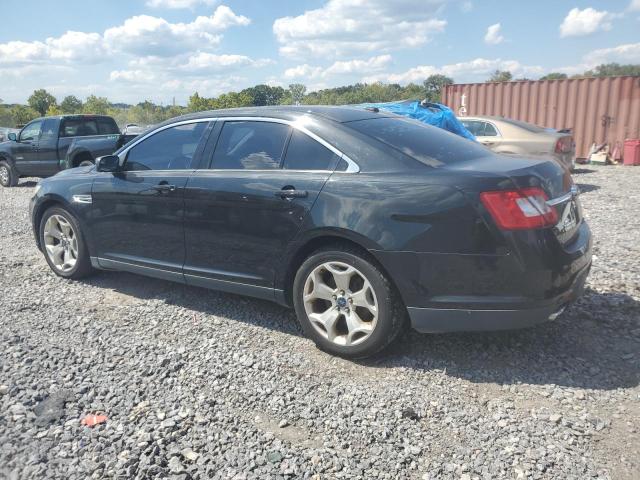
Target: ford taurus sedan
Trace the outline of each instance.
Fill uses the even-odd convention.
[[[528,326],[557,317],[581,292],[591,264],[591,233],[583,218],[578,193],[568,172],[552,160],[511,158],[508,162],[481,146],[440,129],[387,113],[342,107],[269,107],[204,112],[176,118],[156,127],[93,166],[66,170],[40,183],[30,206],[36,241],[51,269],[62,278],[79,279],[97,269],[126,271],[192,285],[262,298],[293,307],[305,333],[323,350],[346,357],[361,358],[377,353],[393,341],[406,323],[421,332],[504,329]]]

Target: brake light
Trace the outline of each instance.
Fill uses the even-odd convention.
[[[572,151],[573,147],[573,138],[571,137],[562,137],[557,140],[555,148],[555,152],[558,153],[568,153]]]
[[[548,197],[542,189],[535,187],[525,189],[484,192],[480,194],[481,201],[492,216],[498,227],[505,230],[517,230],[542,228],[552,226],[559,222],[556,210],[547,204]]]

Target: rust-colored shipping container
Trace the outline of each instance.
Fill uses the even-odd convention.
[[[502,82],[448,85],[442,91],[442,102],[454,110],[458,116],[487,115],[503,116],[532,123],[540,126],[558,129],[571,128],[575,140],[578,158],[586,158],[592,144],[608,142],[612,151],[617,143],[621,151],[626,138],[640,139],[640,77],[620,76],[616,77],[583,78],[558,80]]]

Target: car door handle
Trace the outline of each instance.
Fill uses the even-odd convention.
[[[308,192],[305,190],[283,189],[275,193],[275,196],[284,199],[304,198],[308,197]]]
[[[175,185],[165,184],[159,184],[152,188],[155,190],[161,193],[171,192],[175,192],[176,191],[176,187]]]

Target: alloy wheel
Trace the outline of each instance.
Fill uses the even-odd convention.
[[[355,345],[363,342],[374,332],[378,318],[378,303],[373,287],[367,278],[357,268],[342,262],[333,261],[323,263],[315,268],[308,276],[305,282],[303,293],[303,298],[305,311],[314,329],[325,338],[338,345],[345,346]]]
[[[60,215],[53,215],[46,220],[43,234],[46,253],[49,259],[56,269],[61,272],[68,272],[74,268],[78,259],[78,242],[76,233],[70,222],[64,217]]]

